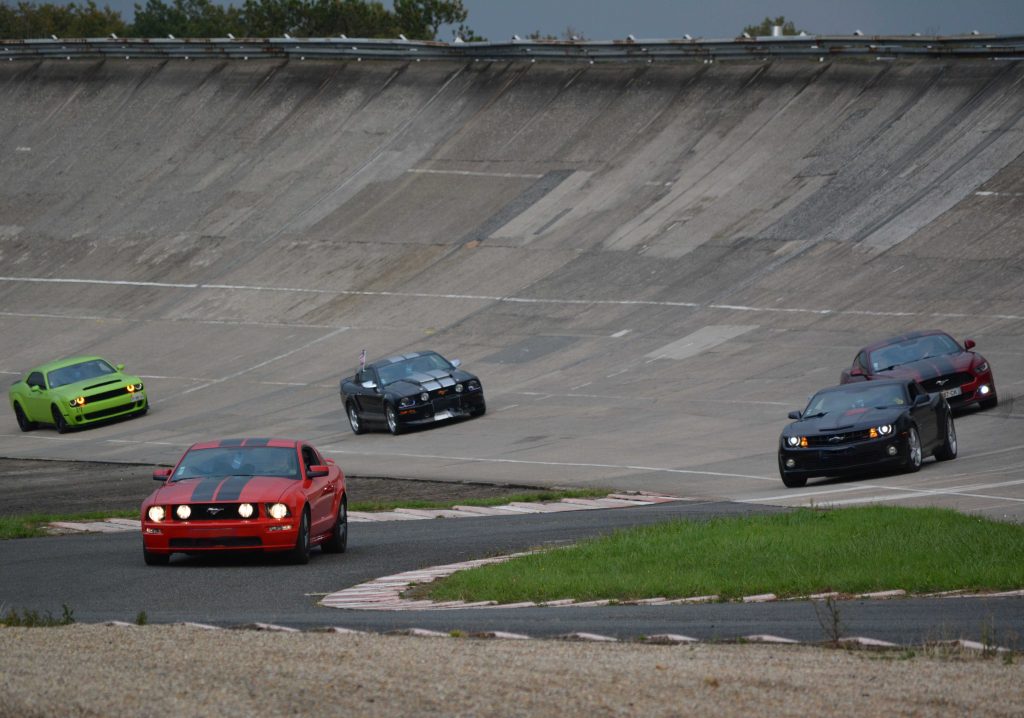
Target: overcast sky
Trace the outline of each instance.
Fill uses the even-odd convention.
[[[513,34],[524,36],[534,31],[559,36],[569,27],[591,40],[624,38],[629,34],[645,39],[680,38],[685,34],[707,38],[728,38],[737,36],[745,25],[758,23],[766,16],[783,15],[802,29],[814,34],[850,34],[856,29],[868,34],[962,34],[973,30],[996,34],[1024,34],[1024,0],[462,0],[469,13],[468,24],[477,34],[496,42],[508,41]],[[96,0],[99,7],[107,4],[129,21],[134,18],[134,2],[144,5],[146,0]],[[245,0],[215,0],[223,4],[241,5]],[[447,28],[439,39],[451,40],[451,30]],[[392,0],[383,0],[389,8]]]

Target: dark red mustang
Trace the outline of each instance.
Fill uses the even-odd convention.
[[[939,331],[920,331],[892,337],[865,347],[858,352],[850,368],[841,372],[840,383],[886,378],[911,378],[916,380],[930,393],[940,393],[954,409],[977,402],[982,409],[992,408],[999,404],[991,365],[984,357],[973,351],[976,342],[968,338],[962,346],[946,333]]]

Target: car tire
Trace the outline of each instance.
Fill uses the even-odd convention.
[[[347,497],[343,496],[341,502],[333,531],[332,536],[321,545],[321,548],[324,553],[344,553],[347,548],[348,520],[347,519]]]
[[[907,445],[908,455],[904,466],[906,473],[913,473],[918,471],[921,467],[923,459],[923,452],[918,432],[915,426],[911,426],[908,431]]]
[[[979,402],[979,407],[983,410],[987,410],[992,409],[998,406],[998,396],[993,396],[992,398],[984,400]]]
[[[58,433],[63,434],[67,433],[71,428],[57,406],[53,405],[51,409],[52,419],[53,417],[54,426]]]
[[[782,465],[782,461],[780,456],[779,461],[779,470],[780,476],[784,484],[788,488],[800,488],[805,486],[807,482],[807,477],[800,477],[792,475],[786,472]]]
[[[149,407],[147,403],[143,408],[136,412],[133,416],[137,418],[137,417],[141,417],[147,414]]]
[[[354,434],[359,435],[365,433],[366,429],[359,415],[354,402],[349,402],[346,407],[346,411],[351,429]]]
[[[290,551],[288,557],[290,563],[297,565],[304,565],[308,563],[310,554],[310,517],[309,510],[304,508],[302,512],[296,544]]]
[[[473,408],[470,412],[470,416],[475,417],[479,417],[485,415],[486,411],[486,402],[481,401],[480,405]]]
[[[385,417],[388,430],[394,437],[402,433],[403,433],[403,428],[399,422],[397,417],[397,413],[393,405],[387,404],[385,407]]]
[[[19,427],[22,432],[28,432],[33,430],[38,427],[35,422],[28,420],[28,419],[19,403],[14,403],[14,414]]]
[[[145,564],[151,566],[165,566],[169,564],[170,556],[169,554],[161,554],[148,551],[144,547],[143,554]]]
[[[954,422],[951,413],[947,412],[945,419],[945,434],[943,442],[935,452],[935,458],[939,461],[948,461],[956,458],[958,451],[958,446]]]

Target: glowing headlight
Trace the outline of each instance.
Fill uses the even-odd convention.
[[[247,503],[243,503],[238,506],[238,514],[243,518],[250,518],[254,512],[254,508],[252,504]]]
[[[882,436],[886,436],[890,435],[893,431],[893,427],[891,424],[881,425],[881,426],[877,427],[878,433]]]
[[[458,394],[459,393],[463,392],[464,387],[461,383],[456,385],[455,390]]]
[[[186,505],[180,505],[175,509],[175,513],[178,518],[182,520],[187,520],[191,514],[191,510],[190,506]]]
[[[143,384],[140,382],[136,384],[129,384],[125,387],[127,392],[132,393],[137,391],[141,391],[143,388]]]
[[[794,447],[798,446],[800,443],[799,437],[795,436],[787,437],[786,441],[789,446]]]
[[[71,399],[69,403],[71,407],[79,406],[83,406],[86,402],[85,397],[78,397]]]
[[[981,364],[974,369],[977,374],[981,374],[987,372],[989,369],[989,365],[987,361]]]
[[[275,519],[282,519],[289,515],[288,507],[282,503],[276,503],[269,506],[268,512],[271,517]]]
[[[420,396],[420,400],[426,403],[429,399],[429,393],[425,392],[423,392]]]
[[[153,506],[149,508],[147,514],[150,521],[159,522],[165,519],[166,513],[162,506]]]

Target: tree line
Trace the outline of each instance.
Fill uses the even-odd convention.
[[[120,37],[227,37],[282,37],[285,33],[297,37],[325,37],[343,35],[362,38],[396,38],[400,35],[416,40],[435,40],[442,26],[453,26],[453,34],[465,40],[482,40],[465,24],[468,14],[461,0],[394,0],[392,10],[377,0],[246,0],[240,5],[220,5],[208,0],[146,0],[145,5],[135,4],[134,22],[126,22],[120,13],[105,6],[101,9],[93,2],[59,4],[1,0],[0,5],[0,39],[105,37],[114,34]]]

